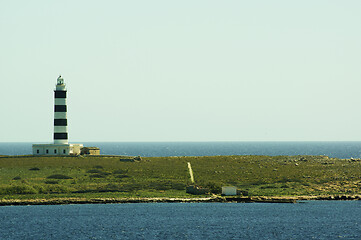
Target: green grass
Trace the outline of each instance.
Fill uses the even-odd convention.
[[[143,157],[141,161],[130,162],[120,161],[120,157],[111,157],[96,156],[92,157],[0,157],[0,199],[29,198],[78,197],[86,198],[105,197],[192,197],[185,193],[185,187],[191,183],[188,172],[187,162],[191,163],[193,170],[196,184],[210,188],[214,192],[218,193],[223,185],[233,185],[253,196],[261,195],[266,196],[315,195],[361,194],[361,161],[334,159],[322,156],[278,156],[274,157],[266,156],[221,156],[189,157],[155,157],[151,158]]]

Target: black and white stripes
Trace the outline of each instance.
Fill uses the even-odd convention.
[[[60,75],[57,80],[57,83],[55,91],[54,89],[55,96],[54,94],[55,99],[54,104],[54,144],[68,144],[67,118],[67,113],[66,96],[67,90],[63,79]]]

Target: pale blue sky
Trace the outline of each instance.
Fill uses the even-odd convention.
[[[20,1],[0,1],[0,75],[2,90],[0,95],[1,109],[0,142],[52,142],[53,122],[53,91],[58,75],[62,73],[68,89],[69,142],[96,141],[334,141],[361,140],[361,67],[361,1],[355,0],[342,1],[320,0],[291,1],[287,0],[223,1],[114,1],[50,1],[46,0]]]

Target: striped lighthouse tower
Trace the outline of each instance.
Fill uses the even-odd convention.
[[[86,154],[90,155],[99,154],[99,148],[92,147],[84,148],[82,144],[69,144],[68,140],[67,117],[67,100],[66,102],[67,93],[66,86],[63,79],[60,75],[57,79],[57,83],[54,92],[54,136],[53,134],[54,144],[33,144],[32,148],[33,150],[33,155],[73,155]]]
[[[65,82],[64,84],[64,80],[60,75],[57,79],[57,83],[54,92],[55,101],[54,102],[54,144],[68,144],[67,118],[67,111],[66,96],[67,92]]]

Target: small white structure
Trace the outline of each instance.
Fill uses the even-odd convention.
[[[68,132],[67,125],[68,127],[67,114],[67,103],[66,99],[67,95],[67,91],[65,83],[63,78],[59,75],[57,82],[54,92],[54,133],[53,137],[54,141],[54,144],[33,144],[33,155],[79,155],[84,144],[69,144],[68,139]]]
[[[223,186],[222,189],[222,195],[229,196],[233,196],[237,195],[237,188],[233,186]]]
[[[83,149],[83,144],[33,144],[33,155],[79,155],[81,152],[82,147]]]

